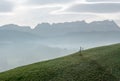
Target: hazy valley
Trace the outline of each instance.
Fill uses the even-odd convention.
[[[113,21],[110,21],[107,20],[103,21],[98,21],[90,23],[87,23],[83,21],[69,22],[64,23],[52,24],[53,25],[46,23],[39,24],[33,29],[32,29],[28,26],[20,26],[12,24],[6,25],[0,27],[0,71],[8,70],[8,69],[23,65],[30,64],[32,63],[41,61],[55,58],[67,55],[68,54],[75,53],[73,52],[79,51],[79,48],[82,47],[85,49],[92,48],[90,47],[95,47],[112,44],[115,43],[119,43],[120,41],[120,37],[119,39],[120,33],[120,29],[117,24]]]

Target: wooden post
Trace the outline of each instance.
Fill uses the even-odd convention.
[[[81,46],[79,52],[80,52],[80,56],[82,56],[82,50],[83,48]]]

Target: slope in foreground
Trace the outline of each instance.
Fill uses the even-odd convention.
[[[0,73],[0,81],[119,81],[120,79],[120,44],[115,44],[117,45],[113,45],[100,47],[95,48],[83,51],[81,55],[80,52],[78,52],[76,53],[65,57],[59,58],[53,60],[37,63],[21,67],[16,68],[12,70],[7,71],[2,73]]]

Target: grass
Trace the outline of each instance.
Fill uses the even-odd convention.
[[[114,45],[106,46],[94,48],[83,51],[82,50],[82,55],[78,52],[74,54],[71,54],[71,55],[59,58],[47,61],[35,63],[30,65],[20,67],[4,72],[0,73],[0,81],[120,81],[120,44],[116,44]]]

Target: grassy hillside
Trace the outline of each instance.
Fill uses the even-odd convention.
[[[46,62],[41,62],[25,66],[16,68],[12,70],[6,72],[0,73],[0,81],[120,81],[120,44],[116,44],[116,45],[107,46],[99,47],[83,51],[81,55],[80,52],[64,57],[55,59],[54,60],[44,61]]]

